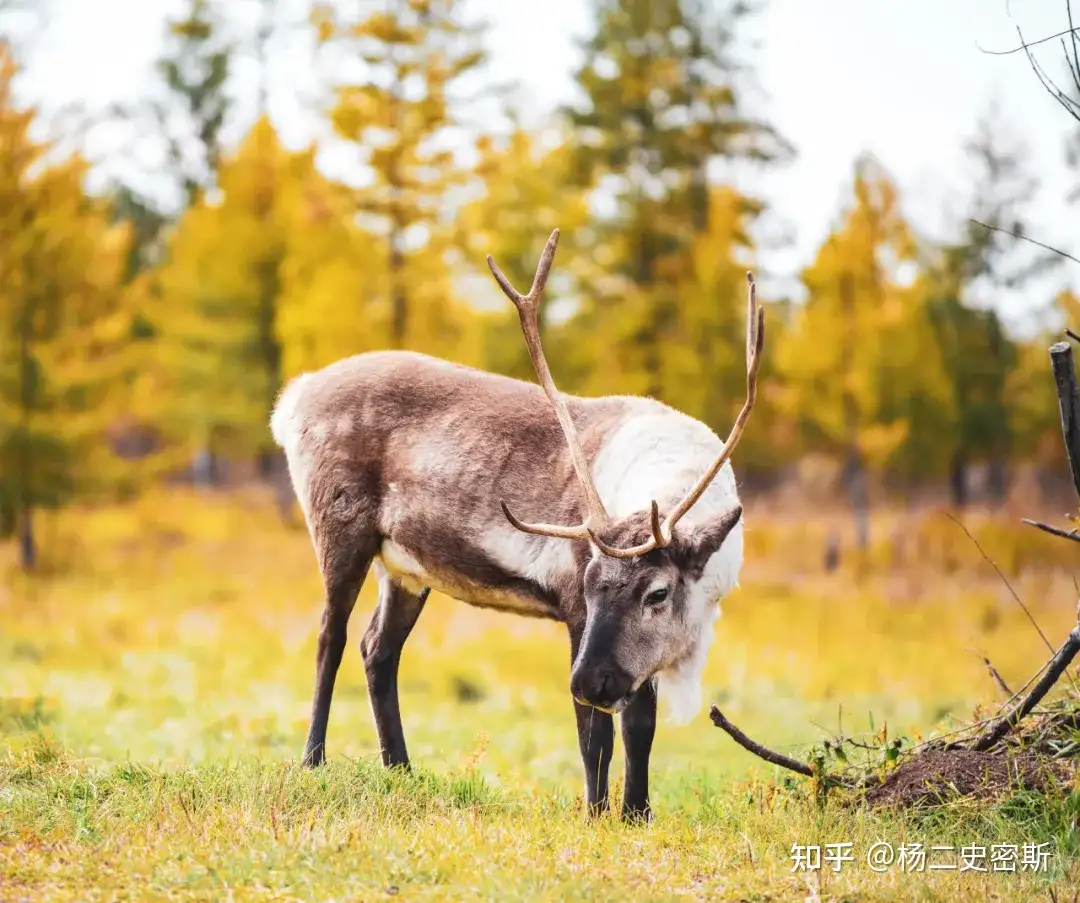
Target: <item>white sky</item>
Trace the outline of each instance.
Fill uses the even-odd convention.
[[[753,105],[797,147],[798,158],[786,168],[746,182],[774,202],[775,212],[767,236],[790,234],[790,245],[762,250],[763,290],[793,291],[794,278],[831,226],[849,185],[855,156],[864,149],[875,153],[902,186],[906,210],[918,228],[937,235],[961,207],[965,182],[959,147],[981,113],[997,100],[1003,125],[1029,147],[1034,171],[1043,183],[1034,212],[1033,235],[1080,256],[1080,242],[1071,228],[1075,216],[1062,202],[1068,183],[1063,165],[1063,138],[1075,124],[1043,90],[1022,54],[991,56],[979,50],[1015,47],[1018,23],[1029,41],[1065,29],[1065,0],[771,0],[746,30],[740,54],[755,70],[760,96]],[[23,88],[48,110],[80,100],[94,107],[139,96],[149,82],[151,62],[159,51],[163,17],[178,6],[174,0],[38,0],[52,6],[51,26]],[[520,83],[523,115],[534,120],[571,95],[577,51],[573,39],[587,33],[589,4],[582,0],[473,0],[474,12],[490,21],[491,76]],[[290,143],[302,144],[314,137],[319,112],[311,105],[311,62],[295,39],[276,48],[270,112]],[[1080,271],[1080,265],[1068,263],[1052,278],[1018,296],[994,299],[1017,327],[1024,328],[1026,311]],[[1060,45],[1049,42],[1038,53],[1059,84],[1064,84]],[[231,0],[229,13],[245,14],[248,0]],[[109,147],[107,137],[96,136],[97,150]],[[285,0],[300,12],[303,0]]]

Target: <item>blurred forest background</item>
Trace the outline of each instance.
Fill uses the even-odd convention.
[[[295,518],[286,473],[267,426],[271,405],[287,379],[353,353],[403,347],[527,379],[533,378],[512,307],[494,302],[484,259],[490,252],[514,282],[527,285],[543,242],[556,225],[563,235],[542,328],[555,375],[564,392],[653,394],[725,433],[744,396],[745,271],[758,266],[753,229],[767,205],[713,176],[718,159],[768,169],[799,153],[737,90],[740,26],[749,9],[703,0],[594,0],[595,27],[575,76],[579,99],[542,132],[524,129],[506,105],[507,129],[489,135],[475,128],[470,104],[500,99],[500,86],[485,82],[485,30],[458,0],[398,0],[367,4],[315,3],[306,18],[286,20],[276,0],[262,0],[256,28],[241,27],[222,0],[187,0],[185,13],[164,23],[163,51],[145,105],[113,110],[116,119],[161,140],[166,201],[148,190],[139,172],[90,194],[76,116],[48,121],[20,99],[26,27],[0,45],[0,541],[15,543],[24,569],[33,570],[48,553],[42,514],[69,506],[126,500],[162,483],[187,483],[212,493],[261,483],[277,494],[283,518]],[[902,196],[884,162],[865,155],[852,169],[848,199],[802,275],[805,299],[766,297],[768,330],[762,392],[735,466],[748,492],[792,511],[830,506],[855,512],[842,542],[865,545],[873,506],[1004,509],[1017,499],[1061,514],[1068,489],[1047,348],[1067,323],[1080,327],[1080,297],[1070,291],[1030,301],[1053,331],[1011,335],[993,308],[974,300],[1001,285],[1015,291],[1063,259],[1009,233],[1040,235],[1031,202],[1036,179],[1007,123],[989,114],[974,124],[966,149],[969,206],[947,242],[928,240],[905,219]],[[279,29],[304,30],[326,91],[318,100],[338,144],[348,144],[364,177],[351,184],[328,177],[319,165],[320,143],[287,148],[267,113],[262,79],[257,114],[237,144],[223,140],[238,113],[231,79],[238,66],[266,72],[269,40]],[[6,3],[0,20],[28,22],[48,5]]]

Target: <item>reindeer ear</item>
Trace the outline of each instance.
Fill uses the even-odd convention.
[[[724,541],[741,519],[742,505],[737,505],[728,511],[714,516],[695,527],[694,532],[680,542],[680,552],[686,566],[698,570],[702,569],[714,553],[718,551]]]

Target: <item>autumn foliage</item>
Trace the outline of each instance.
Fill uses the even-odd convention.
[[[326,79],[325,138],[296,149],[284,142],[265,106],[235,145],[223,144],[222,124],[231,114],[223,92],[236,49],[216,38],[221,23],[197,0],[170,27],[170,48],[158,71],[188,115],[197,166],[173,155],[179,205],[155,210],[122,191],[89,193],[86,163],[31,135],[37,113],[18,102],[10,86],[18,67],[5,49],[0,65],[0,534],[21,536],[28,567],[34,559],[34,512],[101,495],[129,495],[163,479],[221,483],[245,475],[282,479],[268,427],[268,412],[286,380],[351,354],[387,347],[408,348],[523,378],[531,377],[513,313],[490,287],[483,258],[492,253],[513,282],[523,283],[548,232],[557,225],[565,236],[561,267],[541,327],[560,385],[572,393],[650,393],[725,432],[742,398],[745,271],[759,265],[755,235],[767,205],[715,174],[717,162],[773,167],[797,152],[736,91],[734,51],[743,11],[711,12],[687,2],[601,1],[576,77],[577,98],[541,131],[512,120],[508,131],[475,133],[467,113],[486,60],[484,29],[468,24],[461,0],[411,0],[349,18],[341,4],[317,4],[308,24],[317,54],[362,58],[367,69],[336,68]],[[906,220],[901,192],[881,162],[865,157],[854,166],[849,196],[802,276],[803,299],[765,298],[770,333],[760,402],[739,455],[739,472],[773,482],[806,456],[836,464],[856,506],[868,504],[872,486],[896,493],[934,484],[962,505],[972,465],[988,467],[994,494],[1003,499],[1010,469],[1043,456],[1056,429],[1043,335],[1010,337],[993,312],[973,302],[971,286],[1003,272],[1001,237],[971,229],[949,244],[931,242]],[[1001,193],[1000,175],[1016,165],[985,131],[972,140],[988,175],[976,194],[984,221],[1010,222],[1022,198]],[[349,156],[365,174],[360,180],[333,177],[319,161],[326,142]],[[1080,303],[1068,293],[1054,302],[1065,315],[1080,313]]]

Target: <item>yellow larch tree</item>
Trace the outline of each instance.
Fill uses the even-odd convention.
[[[38,557],[33,514],[40,508],[58,508],[80,495],[114,487],[124,468],[116,463],[109,434],[125,407],[125,393],[131,379],[132,360],[129,354],[132,319],[123,281],[129,237],[125,228],[110,225],[105,204],[84,194],[87,164],[78,157],[56,161],[51,148],[30,138],[35,111],[17,107],[11,91],[16,68],[9,51],[0,46],[0,363],[0,525],[7,534],[18,528],[23,566],[32,570]]]
[[[469,178],[446,140],[459,125],[460,87],[484,60],[479,28],[467,23],[464,0],[395,0],[391,3],[363,3],[359,17],[345,21],[336,5],[318,4],[313,13],[322,43],[340,48],[365,65],[363,76],[338,79],[331,118],[336,134],[355,148],[370,180],[355,191],[355,205],[367,228],[384,242],[385,345],[454,356],[462,337],[461,309],[453,303],[448,266],[453,231],[447,218],[451,191],[464,185]]]
[[[379,239],[356,225],[353,189],[312,172],[289,196],[287,216],[290,227],[288,248],[280,270],[281,285],[276,330],[281,352],[282,377],[287,380],[303,372],[312,371],[344,357],[385,347],[388,327],[384,249]]]
[[[804,449],[825,452],[843,460],[845,479],[856,513],[859,545],[868,543],[868,472],[926,469],[948,456],[947,427],[952,410],[949,389],[927,314],[925,285],[916,265],[916,240],[903,216],[896,187],[875,160],[865,156],[856,163],[852,203],[802,276],[809,295],[777,350],[777,365],[785,385],[783,404],[800,427]]]
[[[684,268],[673,282],[676,301],[660,364],[661,384],[666,387],[665,399],[725,435],[746,398],[747,271],[754,266],[754,247],[749,228],[762,209],[759,203],[728,186],[712,187],[703,229],[692,237]],[[766,337],[756,406],[739,451],[742,470],[768,469],[789,461],[791,452],[783,446],[783,430],[789,421],[777,408],[777,381],[773,360],[784,322],[775,309],[766,309]]]
[[[320,182],[313,148],[294,153],[283,147],[270,121],[262,118],[221,168],[219,192],[194,204],[181,219],[172,238],[167,262],[159,274],[160,295],[153,303],[159,367],[169,387],[163,395],[171,400],[161,419],[173,441],[188,449],[209,448],[213,453],[264,460],[274,452],[267,421],[285,373],[281,317],[293,248],[317,242],[323,232],[305,227],[299,216],[311,188]],[[341,321],[327,323],[325,329],[341,328]],[[348,312],[346,297],[341,297],[342,314]]]
[[[464,250],[468,271],[477,284],[477,292],[494,298],[497,309],[481,316],[469,335],[479,347],[461,350],[461,357],[474,360],[488,369],[525,379],[535,379],[515,308],[496,287],[485,260],[489,254],[515,286],[527,291],[547,240],[554,228],[561,229],[556,262],[539,316],[540,333],[551,365],[556,369],[560,385],[571,388],[575,375],[567,370],[568,356],[563,353],[568,343],[576,342],[573,326],[566,327],[566,304],[572,304],[576,278],[590,262],[587,246],[588,211],[585,194],[568,183],[571,150],[560,139],[547,146],[537,135],[517,126],[503,139],[484,137],[477,142],[478,160],[476,173],[483,185],[483,194],[463,208],[457,220],[458,242]]]
[[[576,97],[566,110],[574,132],[576,177],[593,191],[599,267],[588,285],[583,313],[588,334],[599,340],[592,347],[595,363],[589,383],[678,403],[683,384],[665,376],[685,305],[677,287],[691,268],[697,234],[708,231],[715,165],[750,159],[760,164],[783,159],[790,150],[774,129],[753,113],[737,77],[737,47],[750,6],[741,3],[710,6],[685,0],[599,0],[591,4],[591,34],[582,42],[583,60],[574,74]]]

